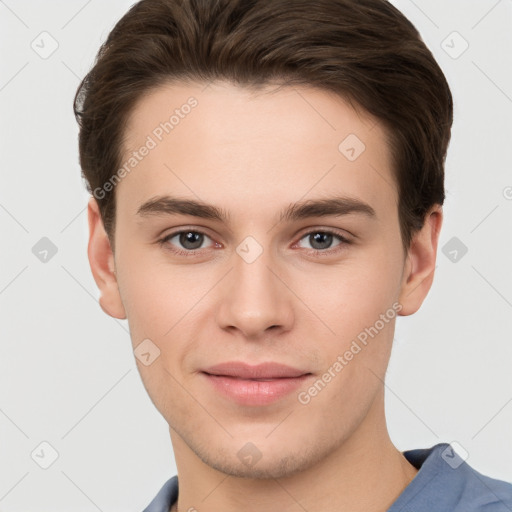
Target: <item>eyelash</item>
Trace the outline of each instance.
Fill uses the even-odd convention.
[[[321,249],[308,249],[307,251],[315,256],[331,255],[336,253],[340,250],[343,250],[343,246],[351,244],[351,241],[342,235],[335,231],[327,229],[317,229],[304,233],[299,240],[299,241],[313,234],[319,233],[332,235],[340,240],[340,244],[331,249],[319,250]],[[183,229],[166,235],[157,241],[160,246],[180,256],[191,257],[196,257],[202,249],[185,250],[181,249],[171,248],[166,245],[169,240],[180,234],[190,232],[206,236],[206,237],[210,238],[205,232],[195,229]]]

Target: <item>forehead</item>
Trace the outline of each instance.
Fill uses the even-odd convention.
[[[220,196],[229,203],[230,191],[239,199],[271,205],[278,199],[294,201],[307,195],[320,196],[333,191],[363,197],[378,209],[397,204],[397,194],[386,133],[381,124],[362,109],[355,110],[347,101],[335,94],[312,87],[268,86],[260,90],[252,90],[226,82],[214,82],[209,85],[176,83],[160,86],[139,99],[128,118],[122,150],[122,163],[127,171],[126,176],[117,186],[120,199],[132,202],[131,211],[143,200],[155,195],[167,193],[185,196],[199,196],[202,200],[214,202]]]

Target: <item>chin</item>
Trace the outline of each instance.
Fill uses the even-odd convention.
[[[254,441],[243,440],[239,441],[232,439],[222,446],[214,443],[195,447],[194,452],[205,464],[220,472],[237,478],[256,479],[267,479],[286,478],[312,467],[323,458],[333,449],[328,446],[311,446],[311,442],[306,445],[300,440],[295,444],[286,439],[288,444],[284,445],[283,440],[276,437],[273,443],[263,435],[260,442],[257,437],[248,438]],[[212,451],[210,446],[219,446],[218,451]]]

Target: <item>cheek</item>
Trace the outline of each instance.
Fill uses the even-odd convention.
[[[175,306],[180,302],[179,285],[169,272],[169,268],[157,264],[136,251],[127,250],[123,254],[123,259],[119,261],[118,276],[119,289],[126,312],[133,344],[135,346],[146,338],[158,341],[171,328],[180,309]]]
[[[194,335],[199,326],[212,319],[211,310],[206,311],[209,295],[218,277],[211,267],[201,267],[192,265],[178,266],[141,253],[136,254],[134,250],[134,255],[126,253],[119,274],[120,289],[128,320],[132,344],[134,351],[144,340],[149,339],[156,346],[161,358],[153,373],[158,372],[159,378],[166,381],[170,379],[168,372],[174,375],[181,372],[187,353],[194,349],[198,336]],[[142,377],[150,376],[148,368],[139,364]],[[153,375],[152,380],[159,380]]]
[[[339,337],[354,336],[359,331],[371,325],[379,319],[380,315],[386,312],[398,298],[401,273],[401,269],[396,260],[389,260],[389,258],[369,257],[361,254],[361,257],[355,257],[343,262],[335,267],[318,268],[313,271],[299,273],[289,278],[294,284],[297,294],[304,302],[315,316],[320,319]]]
[[[384,249],[371,254],[365,255],[361,254],[335,267],[326,268],[306,277],[297,278],[297,283],[301,283],[298,295],[304,298],[307,306],[316,316],[300,320],[301,329],[309,333],[309,337],[315,340],[315,348],[320,350],[322,364],[326,372],[331,371],[336,377],[325,376],[332,379],[331,390],[344,404],[348,404],[365,389],[371,395],[379,385],[378,377],[383,378],[389,359],[393,340],[395,320],[400,307],[397,301],[401,273],[400,260],[388,257]]]

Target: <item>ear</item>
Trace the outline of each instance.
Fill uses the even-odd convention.
[[[88,204],[89,239],[88,248],[88,256],[91,269],[94,279],[100,291],[100,296],[99,303],[103,311],[114,318],[125,319],[126,315],[119,291],[115,269],[115,264],[113,252],[101,218],[98,205],[95,198],[91,197]]]
[[[443,218],[443,214],[441,205],[434,205],[426,215],[423,227],[414,235],[405,261],[399,303],[403,306],[398,315],[405,316],[413,314],[419,309],[432,285],[436,263],[436,258],[438,242]]]

